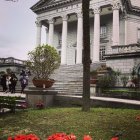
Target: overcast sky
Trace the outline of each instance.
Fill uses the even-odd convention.
[[[0,57],[13,57],[24,60],[27,59],[27,53],[34,48],[35,48],[36,36],[36,27],[35,22],[36,18],[36,14],[31,11],[30,8],[33,5],[40,0],[18,0],[18,2],[13,2],[2,0],[0,0]],[[42,39],[42,43],[44,43],[43,40],[43,36]]]

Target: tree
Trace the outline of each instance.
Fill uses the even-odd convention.
[[[33,73],[35,77],[33,78],[38,79],[49,79],[51,74],[55,71],[54,70],[58,68],[60,64],[60,57],[55,48],[46,44],[46,45],[39,46],[37,47],[33,50],[28,53],[28,57],[29,57],[27,61],[27,69],[28,67],[30,71],[31,69],[31,73]]]
[[[90,109],[90,38],[89,21],[89,6],[90,0],[82,0],[82,4],[83,18],[83,94],[82,101],[83,99],[82,111],[89,111]]]

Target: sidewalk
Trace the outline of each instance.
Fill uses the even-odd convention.
[[[24,98],[25,98],[26,95],[25,94],[17,93],[13,93],[7,92],[9,93],[1,92],[0,91],[0,96],[10,96],[15,97],[16,96],[20,96]]]
[[[121,104],[131,105],[135,105],[140,107],[140,101],[136,100],[124,99],[115,98],[103,97],[99,97],[91,96],[90,99],[97,102],[98,101],[112,103],[117,103],[115,104],[121,103],[119,104],[123,103]],[[26,97],[26,94],[17,93],[13,94],[9,93],[0,92],[0,96],[14,96],[12,97],[16,96],[20,96],[24,98]],[[76,98],[80,98],[81,100],[82,96],[78,96],[68,95],[61,95],[57,94],[57,96],[70,97]]]
[[[136,100],[124,99],[115,98],[103,97],[98,97],[92,96],[90,97],[91,101],[91,106],[99,107],[98,106],[102,107],[106,107],[121,108],[125,108],[136,109],[140,109],[140,101]],[[58,95],[57,93],[57,97],[58,99],[56,100],[63,100],[64,102],[66,101],[70,103],[72,102],[74,104],[79,103],[79,105],[82,103],[80,103],[82,100],[82,96],[66,95]]]

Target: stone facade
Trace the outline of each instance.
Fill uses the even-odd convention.
[[[1,73],[2,71],[6,72],[7,69],[10,69],[11,71],[19,74],[21,71],[21,70],[25,69],[25,61],[11,57],[7,57],[9,58],[0,58],[0,69]]]
[[[107,65],[110,66],[116,70],[119,70],[124,73],[130,73],[134,66],[139,65],[140,61],[140,51],[139,47],[140,35],[140,1],[138,0],[90,0],[90,37],[91,55],[91,59],[93,64],[95,63],[106,62]],[[82,27],[83,23],[82,10],[82,0],[41,0],[31,7],[31,10],[37,14],[37,22],[36,20],[37,30],[36,45],[41,44],[41,27],[44,26],[46,27],[46,43],[53,46],[57,49],[61,56],[61,65],[67,65],[82,64],[82,48],[83,34]]]

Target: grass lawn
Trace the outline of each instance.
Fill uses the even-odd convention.
[[[136,120],[136,116],[140,115],[140,110],[125,109],[121,109],[99,108],[91,108],[91,112],[83,112],[82,113],[81,108],[50,108],[46,109],[40,110],[35,110],[29,109],[31,110],[17,112],[14,114],[10,113],[8,114],[4,114],[0,116],[0,140],[6,140],[8,136],[12,136],[16,134],[24,134],[33,133],[35,134],[43,140],[44,140],[50,135],[57,132],[64,132],[68,134],[74,133],[77,137],[77,140],[82,140],[84,134],[88,134],[92,136],[93,140],[110,140],[113,135],[117,133],[123,133],[119,140],[140,140],[140,120]]]

